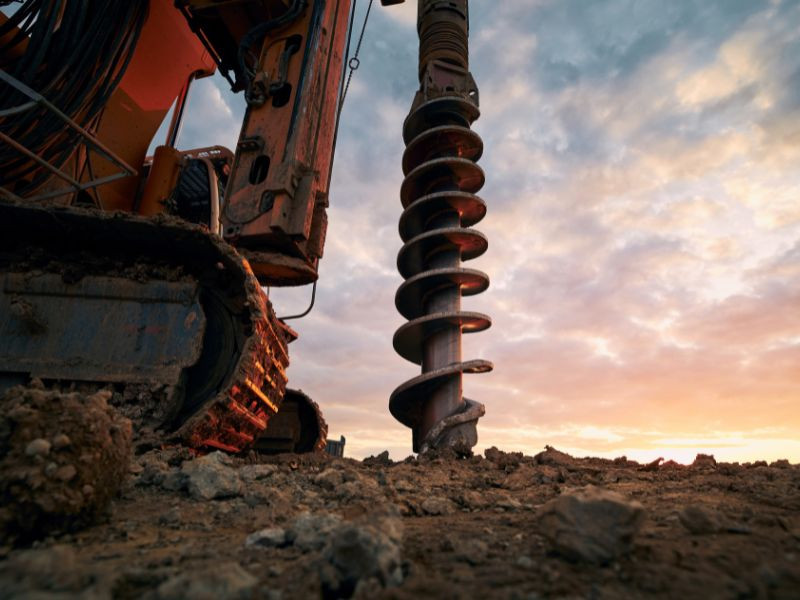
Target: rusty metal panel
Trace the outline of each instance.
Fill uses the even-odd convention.
[[[315,274],[327,221],[324,216],[332,163],[350,0],[319,1],[311,2],[299,18],[280,32],[266,36],[254,74],[245,91],[248,107],[237,149],[237,158],[229,179],[223,216],[223,234],[226,240],[240,247],[259,252],[265,259],[275,252],[304,260],[308,268],[299,268],[291,279],[283,275],[275,281],[270,278],[271,269],[253,265],[262,283],[271,285],[304,284],[314,280],[307,272],[309,267]]]
[[[199,290],[197,283],[154,281],[142,282],[108,276],[87,276],[75,283],[67,284],[56,274],[4,273],[0,277],[0,371],[29,373],[33,377],[94,381],[144,382],[148,381],[177,382],[183,369],[195,363],[199,356],[206,320],[199,302]]]

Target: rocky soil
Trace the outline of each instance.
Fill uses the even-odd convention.
[[[133,459],[127,481],[102,521],[77,532],[47,536],[31,545],[0,549],[0,598],[290,599],[295,598],[645,598],[800,598],[800,466],[787,463],[722,464],[702,454],[691,467],[660,461],[645,466],[628,460],[576,459],[551,448],[533,457],[493,450],[466,460],[440,454],[393,463],[384,454],[361,462],[324,456],[232,457],[217,453],[197,458],[181,447],[148,450]]]

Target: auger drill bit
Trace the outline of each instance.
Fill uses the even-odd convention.
[[[477,441],[477,421],[486,411],[482,404],[463,397],[462,374],[491,371],[493,364],[484,360],[462,361],[461,334],[486,330],[492,323],[487,315],[461,310],[461,297],[477,294],[487,289],[490,280],[484,272],[461,267],[461,262],[484,254],[488,244],[485,236],[470,227],[485,217],[486,205],[476,194],[484,184],[484,173],[476,163],[483,151],[482,139],[469,126],[479,116],[477,87],[468,68],[468,0],[418,0],[419,63],[419,88],[403,127],[405,149],[402,168],[405,176],[400,193],[403,209],[398,229],[404,243],[397,257],[398,269],[405,281],[396,292],[395,307],[409,321],[398,329],[392,342],[399,355],[421,366],[421,374],[399,386],[390,397],[390,410],[394,417],[413,430],[413,451],[422,453],[435,448],[450,447],[460,454],[468,455]]]

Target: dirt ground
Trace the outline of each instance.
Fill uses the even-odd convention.
[[[576,459],[550,448],[533,457],[493,450],[469,459],[441,456],[391,462],[386,455],[359,461],[322,456],[230,457],[218,453],[197,458],[181,447],[150,450],[134,457],[126,483],[100,523],[71,533],[52,534],[26,547],[5,546],[0,552],[0,598],[257,598],[280,599],[326,597],[447,598],[800,598],[800,464],[717,464],[712,457],[700,456],[691,467],[668,463],[641,465],[628,460]]]

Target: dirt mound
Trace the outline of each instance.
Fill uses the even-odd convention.
[[[107,403],[111,392],[101,391],[90,394],[45,389],[40,383],[35,382],[29,387],[18,386],[7,391],[0,402],[0,538],[4,543],[21,542],[72,529],[90,522],[106,507],[117,492],[128,470],[132,435],[130,421],[118,415]]]

